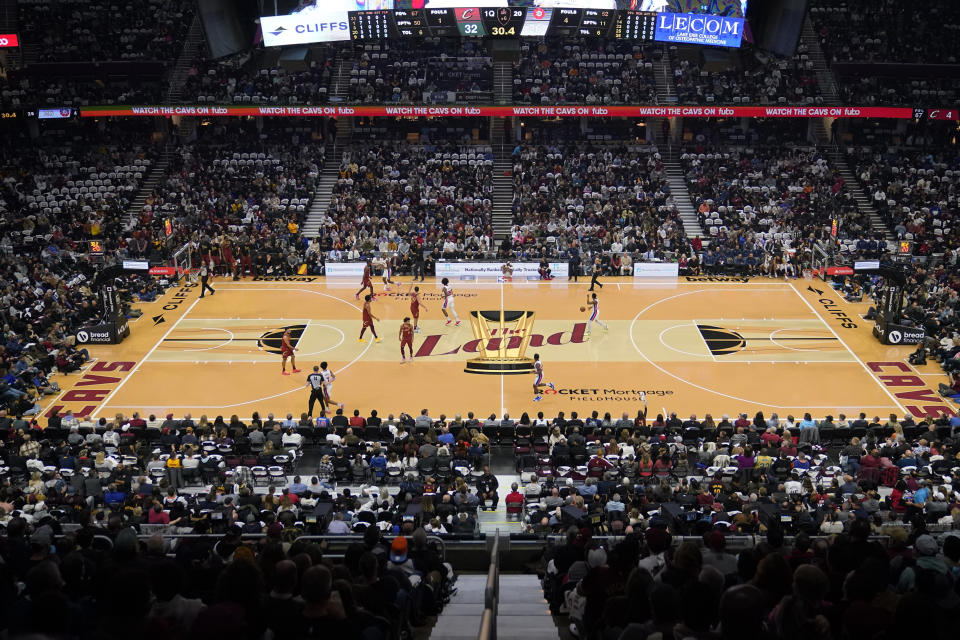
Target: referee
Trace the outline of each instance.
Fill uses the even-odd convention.
[[[200,298],[203,298],[206,290],[210,290],[209,291],[212,296],[216,291],[208,284],[209,278],[209,270],[205,262],[200,266],[199,274],[201,282],[201,293]]]
[[[306,386],[311,387],[308,409],[308,416],[313,417],[313,408],[316,401],[319,400],[322,412],[326,413],[326,407],[323,384],[323,377],[319,372],[319,366],[313,366],[313,372],[307,376],[307,381]]]
[[[602,272],[602,267],[601,262],[599,257],[596,257],[593,264],[592,269],[592,275],[590,285],[588,291],[594,291],[594,286],[599,286],[602,290],[603,285],[598,279]]]

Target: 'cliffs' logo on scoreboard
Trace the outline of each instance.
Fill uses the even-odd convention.
[[[500,8],[497,13],[497,20],[501,26],[506,26],[510,23],[511,17],[511,13],[509,8]]]

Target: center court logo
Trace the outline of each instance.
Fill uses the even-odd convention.
[[[526,374],[534,371],[533,359],[526,356],[526,350],[530,346],[535,312],[531,311],[516,311],[496,310],[494,311],[471,311],[469,319],[477,347],[478,356],[467,361],[464,371],[468,373],[481,374]],[[491,339],[498,330],[509,335],[509,339]]]
[[[482,341],[484,350],[491,351],[498,351],[502,343],[506,343],[505,349],[520,349],[527,334],[514,333],[513,328],[507,328],[501,335],[498,327],[490,327],[490,339],[477,338],[448,350],[448,346],[440,346],[441,341],[446,337],[442,334],[426,335],[414,356],[418,358],[432,356],[446,356],[458,354],[462,351],[469,354],[480,353]],[[529,333],[528,348],[538,348],[544,346],[561,346],[569,344],[581,344],[586,342],[586,322],[576,322],[570,332],[561,331],[548,335]]]
[[[282,328],[269,331],[260,336],[256,345],[266,352],[280,355],[284,330]],[[295,349],[306,328],[305,324],[289,325],[291,336],[291,344]]]

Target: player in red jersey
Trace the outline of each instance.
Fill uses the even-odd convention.
[[[372,314],[370,306],[373,299],[373,295],[367,295],[364,300],[364,304],[362,314],[362,321],[363,323],[358,342],[365,342],[363,336],[367,328],[369,327],[377,343],[381,342],[381,340],[377,335],[373,324],[374,320],[380,320]]]
[[[290,358],[292,371],[294,373],[299,373],[301,370],[296,368],[294,351],[298,350],[292,346],[291,332],[289,328],[285,328],[281,341],[282,371],[282,375],[290,375],[290,373],[286,371],[286,362],[289,357]]]
[[[355,295],[356,299],[360,300],[360,295],[365,289],[369,289],[370,293],[369,296],[375,296],[374,290],[373,290],[371,277],[372,267],[371,261],[368,259],[365,264],[362,279],[362,283],[361,287]]]
[[[405,345],[409,349],[411,362],[413,358],[413,341],[414,327],[410,323],[410,317],[405,317],[399,329],[399,335],[401,355],[402,356],[401,363],[407,362],[404,349]]]
[[[418,286],[413,286],[410,295],[411,296],[410,309],[413,320],[413,330],[416,334],[420,332],[418,325],[418,322],[421,308],[428,310],[426,306],[420,300],[420,290]]]

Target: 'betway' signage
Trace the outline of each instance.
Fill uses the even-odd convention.
[[[360,117],[379,116],[412,117],[603,117],[677,117],[710,118],[716,117],[779,118],[845,118],[914,119],[914,110],[909,107],[874,107],[774,106],[671,106],[649,105],[617,106],[552,106],[548,105],[526,106],[386,106],[255,106],[166,105],[117,106],[88,106],[80,109],[81,117],[155,117],[184,116],[209,117]],[[960,108],[952,112],[960,119]]]
[[[349,25],[347,11],[304,12],[297,14],[274,16],[261,16],[260,21],[265,46],[282,46],[320,42],[343,41],[350,39]]]
[[[679,43],[687,43],[712,46],[739,47],[742,42],[744,19],[702,14],[685,14],[661,13],[657,15],[655,37],[656,41]]]

